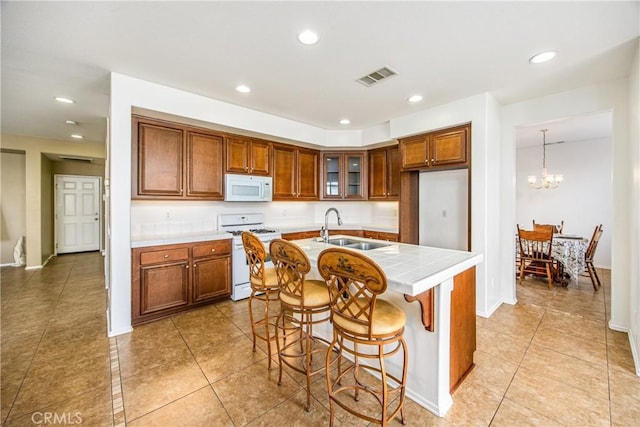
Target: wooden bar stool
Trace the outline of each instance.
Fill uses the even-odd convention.
[[[270,304],[277,301],[279,289],[275,269],[266,267],[267,253],[263,243],[257,235],[248,231],[244,231],[241,236],[249,267],[250,285],[252,290],[248,303],[253,342],[253,351],[256,352],[256,338],[262,339],[266,342],[269,359],[267,368],[271,369],[271,340],[275,338],[275,323],[277,318],[277,314],[270,314]],[[254,300],[264,301],[264,316],[258,319],[254,319],[253,306]]]
[[[374,261],[364,255],[341,248],[327,249],[320,253],[317,263],[319,271],[329,287],[330,303],[334,333],[331,347],[337,346],[340,357],[343,352],[352,355],[354,364],[342,371],[341,361],[338,365],[338,373],[335,380],[331,380],[330,370],[327,368],[327,384],[330,404],[331,426],[334,422],[334,403],[338,405],[350,413],[367,421],[385,426],[400,412],[402,424],[406,424],[404,408],[408,359],[406,343],[403,337],[406,316],[402,309],[393,304],[377,297],[387,288],[386,275]],[[365,413],[362,404],[358,405],[360,392],[372,395],[380,406],[380,418],[375,418]],[[401,348],[403,354],[402,371],[400,376],[395,376],[387,372],[384,359],[397,354]],[[379,381],[375,384],[365,383],[362,372],[372,373]],[[388,384],[390,378],[394,384]],[[350,405],[351,397],[355,401]],[[345,341],[352,344],[345,346]]]
[[[326,361],[327,353],[334,355],[333,361],[337,361],[337,353],[329,351],[329,342],[319,337],[313,337],[313,325],[330,321],[329,293],[324,280],[306,280],[306,275],[310,270],[310,263],[308,257],[296,244],[280,239],[273,239],[270,244],[270,253],[277,275],[279,287],[279,297],[281,304],[281,311],[276,324],[276,343],[278,347],[279,373],[278,385],[281,385],[283,365],[306,376],[306,384],[307,398],[305,409],[309,412],[311,405],[311,377],[324,372],[326,368]],[[318,363],[313,364],[314,357]],[[282,330],[282,341],[279,335]]]

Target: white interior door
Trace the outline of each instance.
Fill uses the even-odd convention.
[[[100,246],[100,177],[56,175],[56,224],[57,254],[99,250]]]

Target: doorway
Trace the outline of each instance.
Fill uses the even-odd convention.
[[[100,250],[101,238],[101,205],[100,201],[101,187],[101,177],[91,176],[61,175],[55,175],[55,226],[56,253],[59,254],[92,251]]]

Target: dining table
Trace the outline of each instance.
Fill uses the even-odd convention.
[[[554,234],[552,241],[552,256],[563,265],[564,272],[577,283],[580,275],[586,269],[585,256],[589,241],[588,239],[581,236],[568,234]],[[516,254],[519,256],[520,251],[518,239],[518,235],[516,233],[515,240]]]
[[[574,235],[558,234],[554,234],[552,242],[552,256],[564,265],[564,270],[577,283],[580,274],[586,269],[585,256],[589,240],[583,237]]]

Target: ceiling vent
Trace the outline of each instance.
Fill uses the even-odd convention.
[[[66,161],[72,161],[84,163],[92,163],[92,159],[87,157],[83,157],[71,156],[59,155],[60,159]]]
[[[373,85],[383,80],[397,75],[397,73],[388,67],[384,67],[367,75],[361,78],[357,79],[357,81],[368,87]]]

